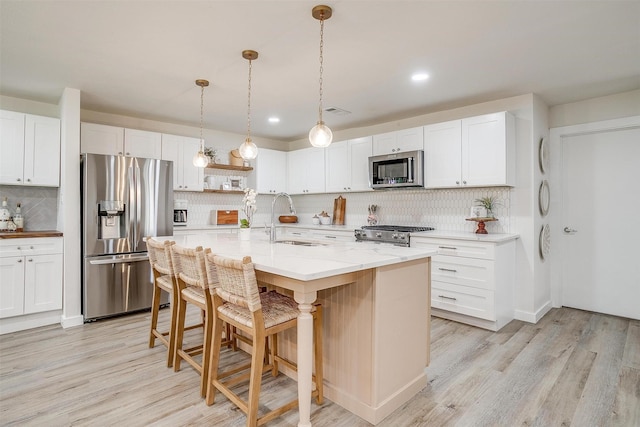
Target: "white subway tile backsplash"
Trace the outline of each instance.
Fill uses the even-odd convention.
[[[300,223],[311,224],[311,217],[324,210],[332,216],[333,212],[334,199],[341,195],[346,199],[345,223],[355,229],[366,224],[369,205],[374,204],[378,206],[377,212],[380,224],[430,226],[440,230],[473,232],[477,227],[476,222],[466,221],[476,198],[494,196],[500,203],[494,213],[498,221],[487,223],[486,227],[489,232],[500,233],[510,232],[510,187],[495,187],[491,188],[474,188],[431,190],[418,189],[412,190],[377,191],[357,193],[340,193],[292,196]],[[189,225],[210,225],[210,211],[218,209],[239,209],[239,218],[243,218],[241,194],[204,193],[176,193],[176,198],[188,199],[189,203]],[[274,196],[264,194],[257,197],[257,211],[254,217],[254,224],[259,225],[270,222],[271,205]],[[280,198],[275,207],[275,217],[290,212],[286,198]]]

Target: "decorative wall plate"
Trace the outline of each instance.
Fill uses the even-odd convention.
[[[540,232],[539,239],[539,250],[541,258],[543,261],[548,254],[550,250],[550,228],[548,224],[545,224],[542,228]]]
[[[543,180],[540,186],[539,191],[539,210],[543,218],[548,214],[550,201],[550,194],[549,185],[547,180]]]
[[[540,141],[539,148],[539,163],[540,169],[543,174],[547,172],[549,168],[549,153],[546,138],[542,137]]]

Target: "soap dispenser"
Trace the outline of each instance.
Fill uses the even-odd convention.
[[[7,207],[7,199],[5,196],[2,203],[2,207],[0,209],[0,231],[8,231],[8,223],[11,217],[10,213]]]
[[[13,217],[13,221],[16,227],[16,232],[23,232],[24,230],[24,218],[21,213],[21,203],[17,203],[17,205],[15,213]]]

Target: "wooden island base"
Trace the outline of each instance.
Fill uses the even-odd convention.
[[[299,284],[306,293],[313,290],[317,291],[317,301],[323,305],[324,315],[323,331],[324,335],[324,396],[372,424],[376,424],[409,400],[428,384],[425,370],[429,362],[430,320],[430,257],[422,259],[329,277]],[[296,361],[296,332],[283,335],[279,340],[283,355]],[[291,278],[258,271],[258,281],[280,288],[277,283],[284,280],[287,288],[292,289]],[[295,373],[283,369],[284,373],[295,379]],[[282,293],[295,294],[288,289],[277,289]]]

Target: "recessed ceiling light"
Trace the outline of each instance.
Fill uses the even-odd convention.
[[[280,121],[281,120],[277,117],[269,117],[268,119],[269,123],[276,124],[274,123],[279,123]]]
[[[420,72],[421,73],[416,73],[412,75],[411,79],[414,81],[423,81],[428,79],[429,77],[430,76],[426,73]]]

